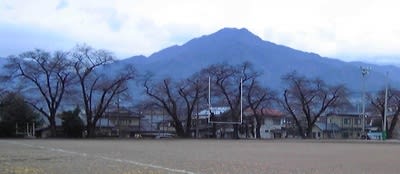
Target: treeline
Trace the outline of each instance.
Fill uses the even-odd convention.
[[[280,92],[267,88],[268,84],[261,84],[260,79],[261,72],[257,70],[249,61],[238,65],[232,65],[225,63],[211,65],[200,70],[185,79],[161,78],[154,76],[150,73],[140,73],[135,70],[134,65],[112,66],[115,58],[111,52],[84,45],[79,45],[69,51],[57,51],[52,53],[42,50],[28,51],[16,56],[10,56],[5,67],[7,73],[2,77],[1,120],[1,125],[10,123],[4,118],[13,117],[20,114],[13,114],[3,111],[10,99],[5,93],[13,92],[25,96],[24,102],[28,108],[31,108],[31,122],[40,118],[45,118],[50,128],[52,136],[56,135],[55,117],[61,114],[69,115],[70,120],[74,121],[74,115],[79,115],[78,110],[66,112],[60,108],[68,101],[72,101],[81,108],[86,123],[70,130],[83,129],[87,130],[87,137],[93,137],[96,124],[114,102],[118,100],[118,96],[127,95],[134,91],[143,92],[147,97],[134,103],[141,103],[141,107],[154,106],[165,111],[171,119],[177,135],[181,137],[189,137],[192,126],[192,117],[200,109],[208,109],[210,99],[213,106],[228,106],[230,110],[230,116],[228,121],[237,122],[240,118],[241,106],[252,112],[255,119],[256,131],[256,137],[260,139],[260,130],[262,119],[262,111],[267,108],[278,107],[293,118],[298,133],[304,138],[312,138],[312,128],[317,120],[323,115],[341,108],[345,108],[351,105],[347,98],[347,89],[342,85],[329,85],[320,79],[311,79],[295,72],[289,73],[282,77],[282,81],[286,84],[286,88]],[[376,101],[375,108],[380,110],[382,95],[374,96],[370,94],[370,101]],[[391,106],[400,105],[400,100],[396,100],[397,93],[392,92],[393,96],[390,100]],[[234,139],[239,137],[239,124],[234,124]],[[137,83],[129,83],[133,80]],[[400,110],[396,115],[396,120]],[[43,117],[35,116],[39,114]]]

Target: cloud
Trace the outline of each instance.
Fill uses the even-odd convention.
[[[68,3],[67,0],[60,0],[59,3],[56,8],[58,10],[60,10],[68,7]]]
[[[192,1],[180,0],[159,1],[155,0],[137,0],[133,1],[117,0],[63,0],[59,1],[43,0],[34,1],[12,0],[8,1],[0,1],[0,24],[22,27],[26,29],[14,30],[24,33],[28,30],[33,30],[29,38],[36,39],[40,34],[43,45],[52,45],[52,40],[45,36],[45,33],[52,33],[52,37],[79,43],[85,43],[98,48],[106,48],[116,53],[116,55],[122,58],[140,54],[148,55],[163,48],[176,44],[182,44],[192,38],[211,33],[225,27],[247,28],[264,39],[301,50],[318,53],[324,56],[334,57],[339,56],[344,59],[352,59],[359,57],[386,55],[400,55],[398,48],[400,44],[400,20],[394,20],[400,13],[397,8],[399,4],[394,0],[354,0],[350,1],[344,0],[331,1],[311,0],[298,1],[294,0],[283,0],[279,1],[271,0],[239,0],[235,1],[215,0]],[[25,40],[21,45],[35,42]],[[2,39],[0,44],[6,45]]]
[[[59,33],[55,33],[51,31],[48,31],[34,27],[29,26],[0,23],[0,36],[1,40],[0,45],[0,57],[6,57],[6,56],[19,54],[26,51],[30,51],[37,48],[42,49],[49,51],[64,50],[69,50],[75,45],[74,41],[64,37]]]

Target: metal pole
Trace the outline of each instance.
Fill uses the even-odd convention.
[[[386,124],[387,120],[387,104],[388,100],[387,102],[388,98],[388,71],[386,74],[386,81],[385,96],[384,114],[383,127],[383,135],[382,139],[385,140],[387,135],[387,128]]]
[[[362,135],[366,134],[365,133],[365,82],[364,75],[363,73],[363,78],[362,93]]]
[[[242,86],[242,77],[240,80],[240,113],[241,111],[240,116],[240,124],[244,123],[243,122],[243,108],[242,97],[243,93]]]
[[[360,67],[361,68],[362,78],[363,76],[362,89],[362,136],[365,136],[365,115],[366,117],[365,112],[365,80],[366,76],[369,72],[370,68]]]
[[[35,136],[35,122],[33,122],[33,129],[32,132],[34,138]]]
[[[209,112],[210,110],[208,117],[208,123],[210,123],[211,111],[211,78],[209,75],[208,82],[208,98]]]
[[[120,102],[119,99],[120,101],[119,95],[118,93],[117,98],[117,133],[119,138],[120,136]]]
[[[196,118],[197,116],[196,121],[196,136],[195,134],[197,140],[200,136],[199,135],[199,104],[197,101],[196,108]]]

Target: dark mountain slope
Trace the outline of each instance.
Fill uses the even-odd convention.
[[[393,71],[400,72],[399,68],[392,66],[391,67],[368,64],[363,64],[354,62],[350,63],[334,59],[322,57],[313,53],[309,53],[297,50],[284,46],[265,41],[250,32],[246,29],[225,28],[215,33],[197,38],[193,39],[181,46],[173,46],[162,50],[153,54],[147,58],[141,56],[122,60],[127,63],[132,63],[136,65],[140,71],[150,71],[161,77],[168,76],[178,78],[186,77],[195,72],[211,64],[226,62],[232,64],[238,64],[246,61],[250,61],[255,65],[257,70],[263,72],[262,79],[263,83],[273,88],[282,88],[281,77],[288,72],[295,71],[310,77],[318,77],[331,84],[344,84],[354,91],[360,91],[362,82],[361,79],[360,65],[364,66],[368,66],[372,68],[371,74],[366,80],[367,89],[372,90],[376,90],[383,87],[382,80],[385,76],[385,71]],[[392,78],[392,82],[397,82],[397,79]]]

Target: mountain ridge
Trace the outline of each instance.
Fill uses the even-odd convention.
[[[208,35],[204,35],[190,40],[182,45],[176,45],[166,48],[154,53],[147,57],[133,57],[122,60],[130,63],[137,64],[140,70],[145,71],[150,71],[161,77],[170,76],[178,78],[183,78],[211,64],[227,62],[231,64],[238,64],[248,60],[254,64],[256,69],[264,73],[260,79],[263,83],[274,88],[282,88],[281,80],[281,76],[292,71],[296,71],[309,77],[318,77],[331,84],[344,84],[352,90],[357,91],[361,90],[362,79],[360,66],[368,66],[373,67],[371,73],[366,79],[366,86],[372,90],[378,90],[383,86],[380,81],[385,78],[384,70],[388,70],[400,73],[400,68],[393,66],[385,66],[366,63],[354,62],[347,62],[333,58],[323,57],[315,53],[306,52],[294,49],[283,45],[279,45],[262,39],[244,28],[239,29],[233,28],[225,28]],[[389,75],[393,82],[397,81],[393,75]]]

